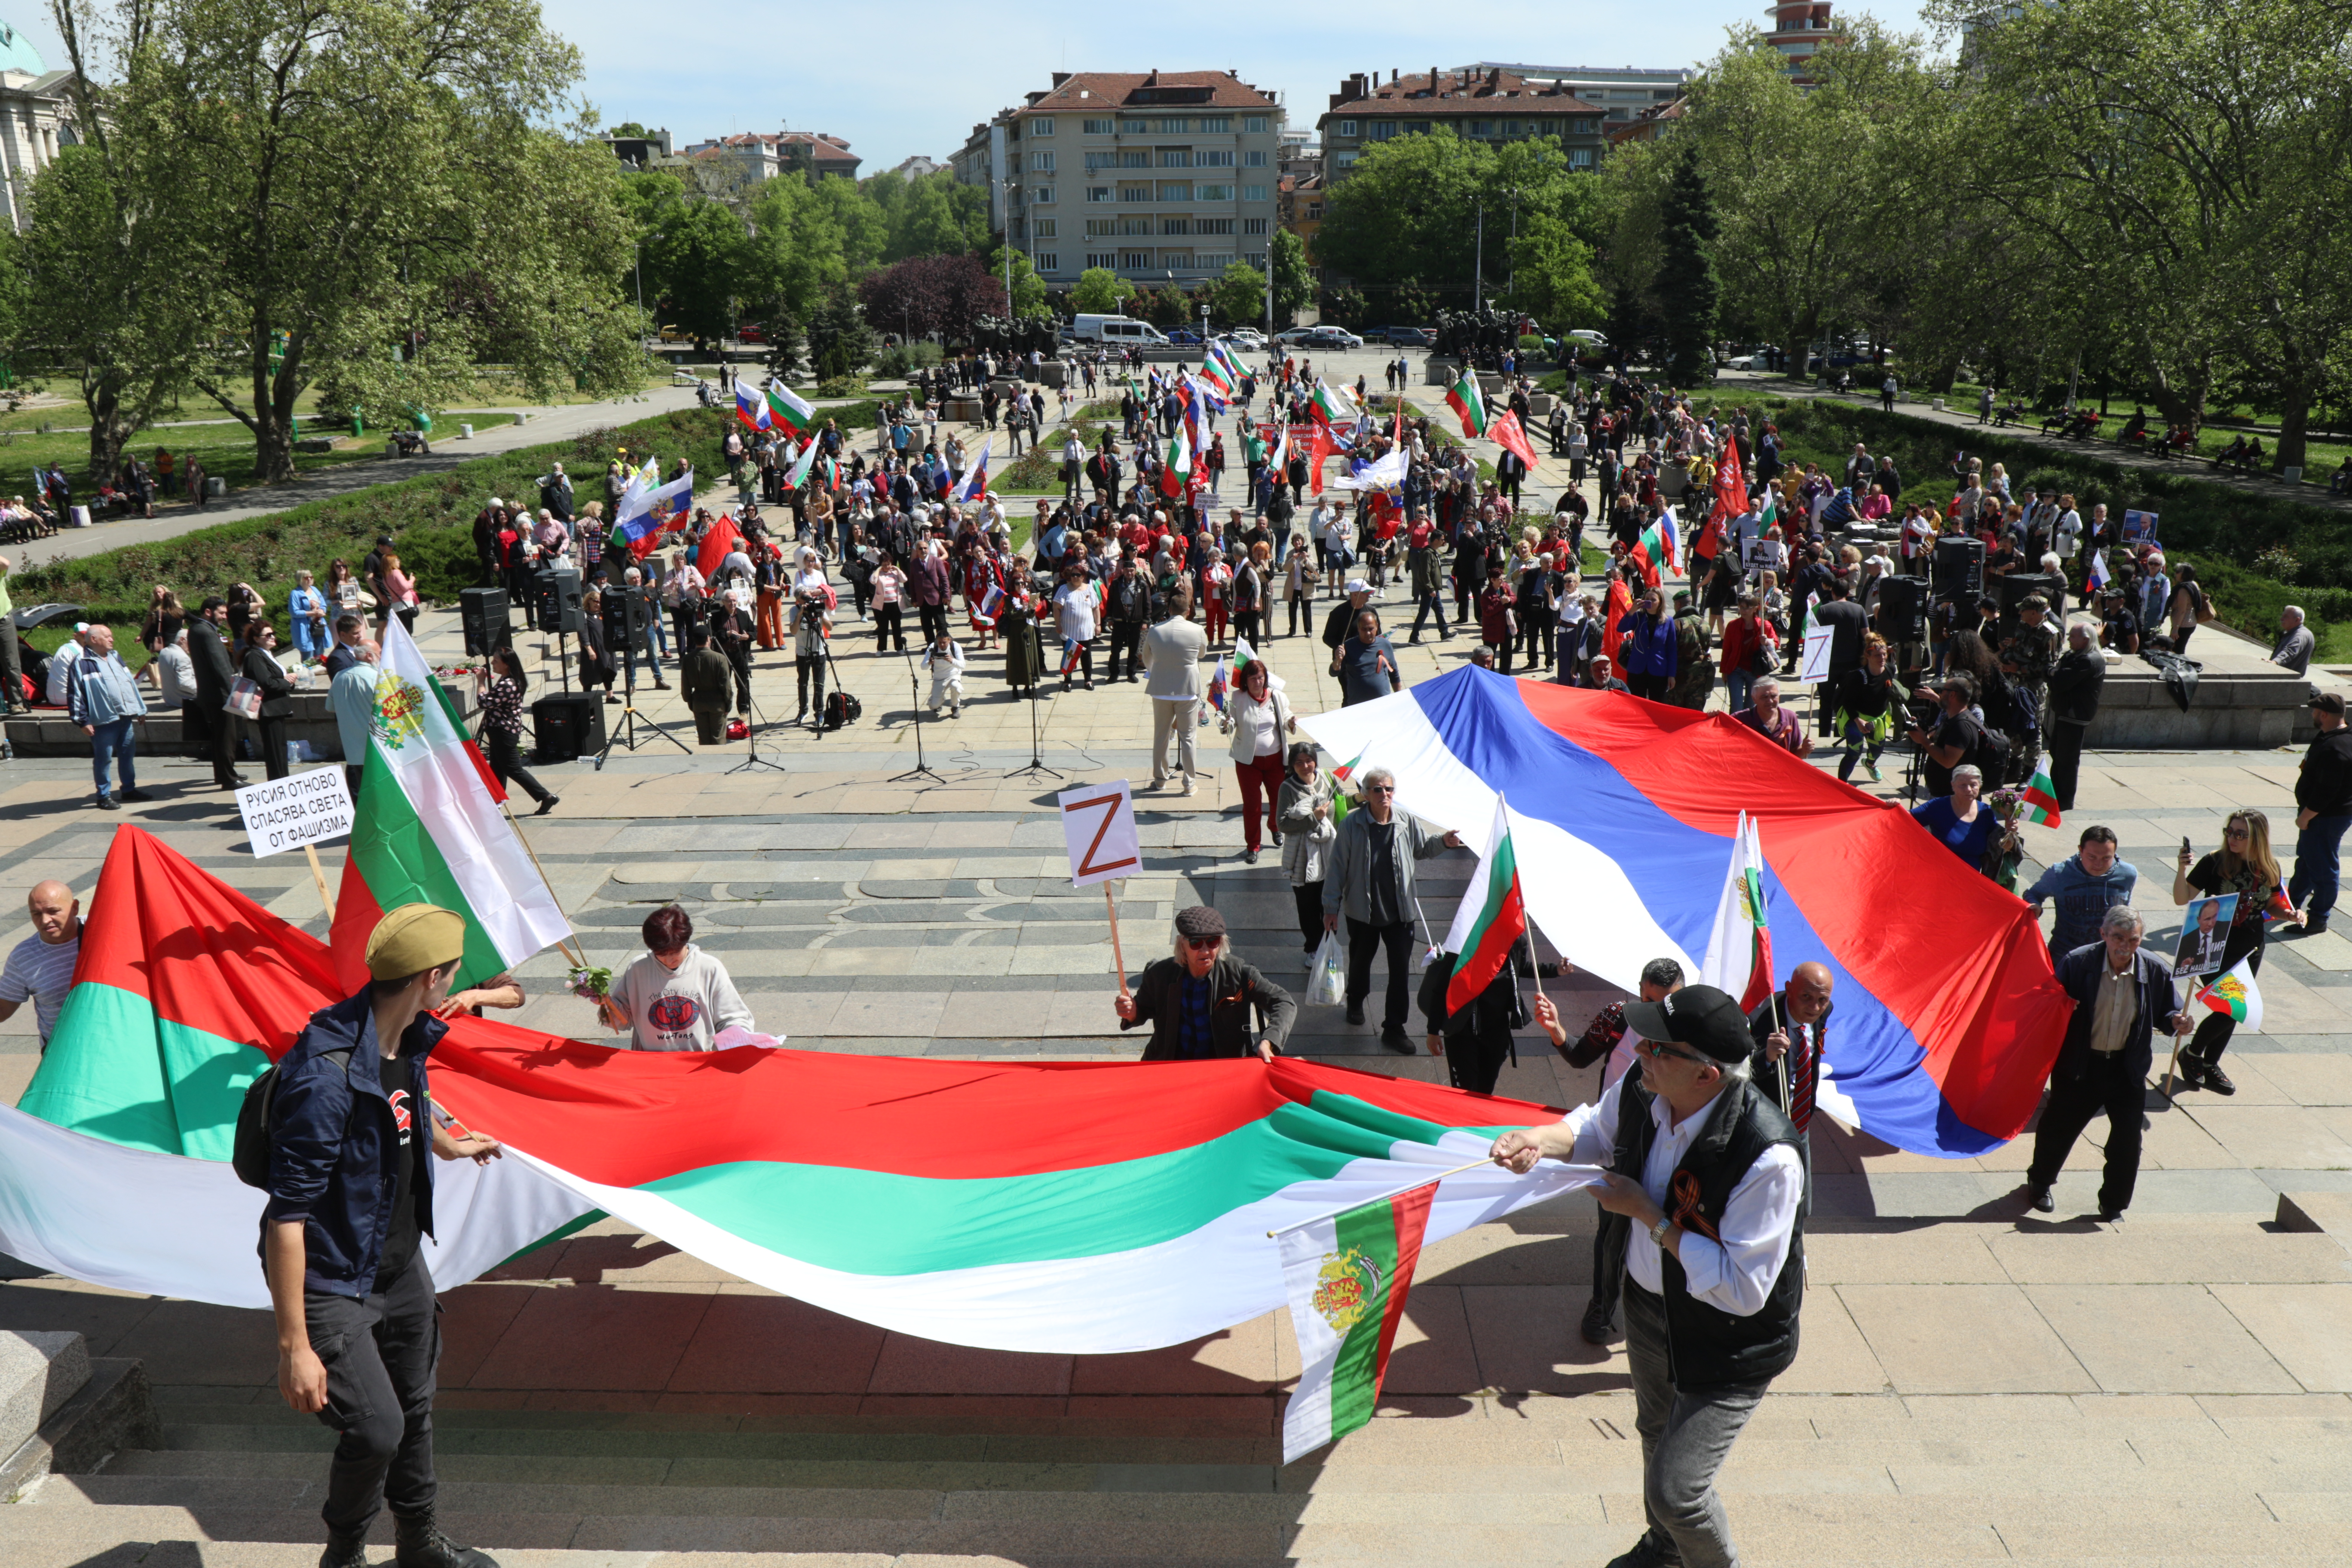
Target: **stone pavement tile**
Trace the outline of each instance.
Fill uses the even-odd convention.
[[[2352,1106],[2352,1055],[2293,1051],[2263,1055],[2255,1064],[2264,1078],[2294,1103],[2305,1107]],[[2352,1002],[2352,990],[2343,994]]]
[[[821,1037],[839,1032],[834,1026],[835,1016],[845,997],[821,993],[759,991],[743,988],[740,993],[760,1031],[794,1041],[810,1037]]]
[[[84,1335],[90,1355],[111,1356],[125,1353],[118,1348],[150,1317],[171,1306],[152,1297],[103,1289],[52,1277],[11,1282],[0,1290],[0,1330],[79,1332]]]
[[[13,1106],[19,1102],[39,1063],[39,1056],[31,1048],[0,1055],[0,1102]],[[11,1033],[26,1037],[28,1041],[35,1032],[30,1021],[31,1009],[19,1009],[19,1016],[26,1018],[26,1027]]]
[[[887,994],[851,994],[842,996],[825,1031],[829,1035],[866,1037],[929,1037],[940,1032],[950,994],[934,991],[910,991]]]
[[[1473,1343],[1460,1288],[1417,1284],[1409,1300],[1382,1388],[1383,1394],[1458,1395],[1486,1384]]]
[[[714,1298],[701,1291],[619,1290],[604,1285],[528,1290],[525,1305],[476,1370],[472,1381],[480,1387],[541,1390],[662,1390]],[[581,1353],[583,1344],[597,1347],[593,1356]]]
[[[2208,1290],[2200,1285],[2059,1285],[2029,1287],[2025,1292],[2074,1353],[2105,1389],[2118,1393],[2288,1393],[2295,1390],[2294,1380]]]
[[[1157,1351],[1118,1355],[1081,1355],[1073,1359],[1069,1393],[1074,1396],[1191,1395],[1206,1396],[1269,1392],[1278,1386],[1280,1361],[1274,1314],[1265,1314],[1213,1336]],[[1419,1308],[1420,1291],[1411,1298],[1414,1310]]]
[[[2234,1169],[2243,1163],[2180,1106],[2167,1106],[2161,1096],[2151,1091],[2149,1110],[2145,1115],[2142,1171]],[[2104,1144],[2104,1128],[2095,1123],[2084,1139],[2078,1142],[2077,1151],[2091,1148],[2094,1135]],[[2030,1140],[2021,1139],[2013,1146],[2030,1148]],[[2075,1168],[2070,1159],[2068,1168]]]
[[[1811,1292],[1801,1320],[1799,1353],[1793,1364],[1774,1381],[1774,1390],[1799,1394],[1875,1394],[1887,1391],[1892,1384],[1833,1289]]]
[[[1423,1248],[1416,1269],[1416,1290],[1424,1284],[1590,1286],[1591,1245],[1585,1236],[1522,1235],[1505,1224],[1480,1225]]]
[[[1052,933],[1059,940],[1055,944],[1024,945],[1010,952],[1006,973],[1012,975],[1097,975],[1108,979],[1113,973],[1112,952],[1107,931],[1098,945],[1090,947],[1067,945],[1067,932],[1057,931]]]
[[[1064,1396],[1070,1392],[1072,1356],[982,1350],[944,1344],[891,1331],[886,1338],[867,1387],[874,1394],[996,1394]]]
[[[666,1386],[671,1393],[823,1394],[861,1394],[868,1384],[885,1338],[884,1331],[789,1298],[722,1295],[712,1300],[670,1373]]]
[[[1576,1331],[1588,1293],[1583,1288],[1538,1287],[1463,1287],[1461,1295],[1478,1363],[1478,1385],[1510,1392],[1580,1393],[1624,1387],[1625,1365],[1622,1346],[1589,1346]]]
[[[2352,1013],[2342,1005],[2342,988],[2311,986],[2290,974],[2278,973],[2262,987],[2265,1032],[2283,1035],[2352,1033]]]
[[[1863,1335],[1899,1392],[2063,1393],[2087,1392],[2097,1385],[2021,1289],[2006,1285],[1950,1285],[1929,1288],[1886,1285],[1851,1285],[1835,1289]]]
[[[2005,1283],[2008,1278],[1987,1247],[1983,1226],[1940,1224],[1916,1230],[1892,1230],[1874,1227],[1851,1232],[1811,1230],[1804,1237],[1809,1282],[1816,1288],[1850,1284]]]
[[[142,1358],[152,1381],[169,1384],[247,1385],[275,1380],[276,1352],[269,1312],[175,1300],[163,1302],[116,1339],[107,1354]]]
[[[819,977],[856,976],[867,974],[903,975],[917,973],[922,966],[925,950],[912,947],[895,948],[829,946],[807,950],[804,955],[810,962],[804,974]]]
[[[2250,1225],[2242,1235],[2203,1231],[2187,1237],[2145,1227],[2068,1235],[2052,1231],[1995,1233],[1987,1238],[1990,1252],[2010,1278],[2021,1285],[2115,1284],[2306,1283],[2352,1282],[2352,1258],[2332,1237],[2265,1233]]]
[[[2352,1143],[2326,1121],[2326,1113],[2289,1106],[2266,1107],[2216,1104],[2207,1096],[2183,1105],[2183,1110],[2243,1165],[2266,1169],[2341,1169],[2352,1166]]]
[[[2210,1292],[2305,1388],[2316,1392],[2352,1392],[2352,1284],[2310,1284],[2215,1285]]]
[[[2332,930],[2315,934],[2294,937],[2281,942],[2279,947],[2319,970],[2337,974],[2352,973],[2352,940],[2344,933]],[[2266,1014],[2268,993],[2265,989]]]
[[[440,1293],[444,1348],[437,1378],[441,1386],[453,1389],[467,1387],[493,1349],[530,1299],[530,1290],[520,1286],[482,1283]],[[527,1264],[542,1256],[551,1267],[569,1243],[550,1247],[520,1262]]]

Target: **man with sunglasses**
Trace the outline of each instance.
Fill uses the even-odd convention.
[[[1599,1204],[1632,1221],[1622,1290],[1629,1363],[1643,1451],[1647,1532],[1609,1568],[1729,1568],[1738,1558],[1713,1479],[1773,1379],[1795,1360],[1803,1284],[1799,1133],[1753,1080],[1748,1025],[1736,1000],[1714,986],[1698,985],[1624,1007],[1628,1027],[1640,1035],[1640,1071],[1559,1122],[1506,1131],[1492,1147],[1496,1163],[1524,1173],[1542,1156],[1611,1168]]]
[[[1290,994],[1230,952],[1225,921],[1216,910],[1196,905],[1177,914],[1172,956],[1152,962],[1139,976],[1133,994],[1118,996],[1114,1005],[1123,1031],[1149,1023],[1153,1032],[1141,1059],[1148,1061],[1199,1060],[1256,1055],[1269,1063],[1280,1050],[1297,1013]]]

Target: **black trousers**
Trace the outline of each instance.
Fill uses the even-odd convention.
[[[748,719],[751,710],[751,652],[749,643],[730,639],[723,649],[734,672],[737,709]]]
[[[330,1531],[347,1535],[364,1532],[386,1502],[397,1517],[413,1517],[432,1510],[436,1494],[431,1417],[441,1336],[431,1279],[421,1253],[389,1288],[362,1299],[305,1291],[308,1340],[327,1371],[327,1402],[318,1419],[341,1436],[333,1453],[322,1516]]]
[[[520,785],[535,802],[545,802],[551,795],[521,763],[519,735],[486,730],[483,734],[484,751],[493,774],[503,788],[510,783]]]
[[[1382,1027],[1404,1028],[1408,1018],[1411,976],[1410,953],[1414,928],[1410,921],[1380,926],[1347,918],[1349,939],[1349,969],[1345,995],[1350,1006],[1360,1006],[1370,994],[1371,967],[1376,950],[1385,948],[1387,957],[1387,984]]]
[[[275,780],[287,777],[290,771],[287,754],[289,719],[285,716],[261,718],[254,721],[267,779]]]
[[[1593,1243],[1592,1286],[1587,1310],[1591,1314],[1613,1316],[1620,1301],[1631,1223],[1628,1216],[1601,1208]]]
[[[1143,622],[1114,621],[1109,623],[1109,646],[1107,679],[1117,680],[1119,677],[1120,655],[1125,652],[1129,680],[1135,679],[1140,671],[1139,643],[1145,628]]]
[[[2119,1213],[2127,1208],[2134,1193],[2143,1142],[2142,1125],[2146,1089],[2143,1075],[2122,1068],[2123,1052],[2103,1056],[2094,1053],[2091,1064],[2079,1079],[2053,1077],[2039,1120],[2027,1180],[2035,1189],[2053,1185],[2074,1142],[2095,1116],[2105,1113],[2109,1121],[2099,1203],[2102,1211]]]
[[[903,625],[903,609],[901,604],[895,603],[890,605],[876,605],[873,610],[877,652],[890,651],[891,639],[896,639],[896,651],[906,652],[907,647]]]
[[[1417,638],[1428,617],[1433,613],[1436,618],[1438,631],[1450,638],[1443,600],[1443,595],[1433,587],[1430,592],[1416,596],[1418,608],[1410,634]]]
[[[2047,731],[2051,777],[2062,813],[2074,809],[2082,749],[2087,726],[2061,721],[2053,721]]]
[[[363,764],[346,763],[344,770],[348,793],[354,803],[359,795],[364,773]]]
[[[1502,1065],[1513,1056],[1513,1038],[1508,1028],[1491,1031],[1470,1030],[1444,1039],[1445,1061],[1453,1087],[1475,1093],[1492,1094]]]
[[[795,662],[800,717],[805,717],[811,710],[813,700],[821,721],[824,700],[824,672],[822,655],[797,657]]]
[[[1293,891],[1304,951],[1311,955],[1319,945],[1325,933],[1322,922],[1323,880],[1296,885]]]
[[[2209,1014],[2199,1025],[2193,1036],[2181,1053],[2184,1064],[2193,1060],[2206,1067],[2216,1065],[2233,1036],[2237,1021],[2224,1014]],[[2266,944],[2264,925],[2260,920],[2233,926],[2225,944],[2221,963],[2223,972],[2242,959],[2249,959],[2249,971],[2258,975]]]
[[[929,647],[949,629],[947,607],[943,605],[919,605],[917,608],[924,642]]]
[[[225,788],[235,787],[236,737],[230,716],[215,703],[199,700],[185,709],[188,716],[204,726],[216,786]]]

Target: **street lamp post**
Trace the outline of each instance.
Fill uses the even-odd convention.
[[[1483,311],[1483,237],[1484,204],[1482,198],[1477,201],[1477,223],[1474,283],[1474,312]]]
[[[1270,237],[1266,256],[1266,264],[1265,294],[1265,336],[1270,348],[1274,334],[1274,277],[1276,244]]]

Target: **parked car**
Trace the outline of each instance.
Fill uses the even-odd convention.
[[[1171,345],[1187,346],[1200,345],[1203,341],[1199,333],[1189,329],[1178,328],[1170,331],[1166,335],[1166,342]]]
[[[1365,339],[1345,329],[1330,325],[1322,325],[1312,329],[1307,342],[1309,346],[1331,349],[1355,349],[1364,346]]]
[[[748,344],[765,344],[767,341],[762,326],[758,322],[740,324],[736,335],[739,342]]]
[[[691,342],[694,335],[684,328],[675,325],[667,325],[659,328],[658,342],[667,344]]]
[[[1224,341],[1236,347],[1251,350],[1263,350],[1266,341],[1263,333],[1255,329],[1247,328],[1236,328],[1223,335]]]

